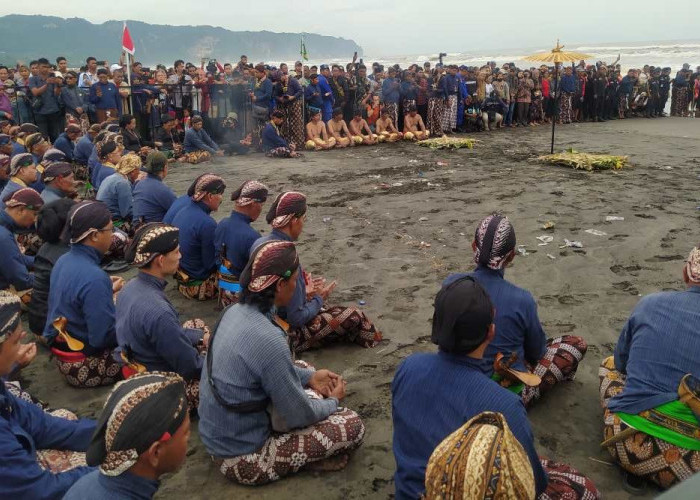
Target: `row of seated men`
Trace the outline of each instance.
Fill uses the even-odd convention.
[[[29,303],[31,328],[34,298],[42,287],[46,311],[35,332],[52,350],[59,370],[70,386],[81,388],[118,383],[110,398],[117,398],[115,414],[124,415],[135,400],[124,397],[133,390],[149,397],[157,384],[178,386],[179,408],[186,404],[199,418],[200,439],[223,475],[242,484],[264,484],[305,468],[340,469],[363,440],[365,426],[356,412],[338,405],[345,395],[345,381],[336,373],[295,360],[294,354],[340,340],[372,348],[382,336],[360,309],[326,305],[335,283],[303,271],[294,243],[301,236],[307,216],[306,196],[298,192],[280,192],[265,217],[274,230],[263,238],[250,226],[261,213],[269,191],[258,181],[245,181],[232,195],[236,208],[217,225],[210,213],[219,207],[226,186],[222,177],[203,173],[167,211],[163,222],[147,223],[136,230],[125,256],[140,272],[126,286],[120,278],[111,278],[99,265],[112,244],[112,213],[100,201],[59,200],[46,204],[32,188],[20,188],[5,199],[0,218],[0,242],[14,266],[1,266],[0,375],[7,376],[31,361],[35,347],[20,342],[19,303],[13,268],[29,273],[34,289]],[[594,483],[571,467],[537,457],[526,409],[560,382],[573,379],[587,343],[576,335],[546,339],[532,294],[505,280],[504,271],[516,256],[516,234],[508,218],[493,214],[478,224],[473,241],[475,272],[448,276],[436,298],[432,337],[438,353],[412,355],[399,366],[392,387],[396,498],[418,498],[426,488],[428,459],[441,441],[484,412],[500,414],[528,458],[533,498],[598,498]],[[696,358],[700,351],[700,248],[695,247],[682,269],[687,290],[654,294],[641,300],[623,329],[613,357],[602,362],[601,396],[605,411],[605,445],[627,472],[667,487],[698,471]],[[68,498],[88,498],[96,489],[144,491],[136,477],[153,479],[179,465],[170,460],[158,470],[157,450],[186,427],[184,417],[141,437],[144,418],[136,419],[129,439],[142,439],[138,445],[115,438],[114,419],[104,415],[99,423],[50,416],[31,396],[9,382],[0,388],[0,450],[14,458],[9,467],[0,469],[9,494],[31,496],[39,491],[59,497],[81,476]],[[169,276],[178,275],[178,288],[187,298],[208,299],[219,293],[228,307],[212,333],[199,320],[183,325],[164,291]],[[19,228],[32,226],[38,217],[37,230],[45,242],[34,260],[22,253],[14,238]],[[217,282],[209,276],[182,277],[186,260],[202,264],[218,246],[221,252]],[[78,466],[83,451],[100,472]],[[60,255],[37,266],[52,248]],[[149,373],[178,383],[146,378]],[[89,452],[96,440],[100,452]]]

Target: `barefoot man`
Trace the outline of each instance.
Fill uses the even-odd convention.
[[[331,137],[335,138],[337,147],[342,148],[355,145],[355,144],[346,123],[343,119],[343,112],[341,108],[335,108],[333,111],[332,119],[327,122],[328,133]]]
[[[373,134],[366,120],[362,116],[362,112],[361,108],[355,108],[353,119],[347,124],[354,141],[358,144],[362,144],[371,145],[377,143],[378,135]]]
[[[415,106],[409,106],[407,115],[404,118],[404,139],[409,140],[421,140],[429,138],[430,133],[425,126],[421,116],[418,114]]]
[[[332,149],[336,144],[336,139],[333,137],[329,137],[325,123],[321,119],[321,109],[310,107],[309,110],[311,114],[311,121],[306,126],[307,141],[305,146],[307,150],[314,150],[318,151]]]
[[[376,123],[376,131],[382,143],[384,141],[389,142],[394,142],[402,138],[403,136],[396,128],[386,108],[382,108],[380,116]]]

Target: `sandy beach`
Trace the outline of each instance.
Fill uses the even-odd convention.
[[[306,227],[299,243],[301,261],[308,271],[339,281],[329,303],[360,304],[383,332],[385,340],[374,349],[340,345],[303,354],[302,359],[342,374],[348,381],[349,395],[343,404],[358,411],[367,425],[366,440],[343,472],[321,474],[306,472],[264,487],[248,488],[228,483],[212,464],[194,425],[185,467],[164,481],[157,498],[302,498],[351,499],[392,497],[394,491],[390,386],[397,364],[412,352],[436,349],[430,342],[432,302],[442,280],[450,273],[473,269],[471,243],[477,221],[496,210],[512,218],[519,246],[524,244],[526,255],[518,255],[505,277],[534,294],[547,336],[571,333],[585,337],[590,346],[575,381],[560,386],[529,410],[540,455],[573,465],[591,478],[608,499],[630,498],[621,488],[620,472],[599,444],[602,439],[602,412],[598,397],[598,367],[602,358],[611,355],[622,325],[640,297],[659,290],[683,289],[681,266],[692,246],[699,242],[700,119],[664,118],[567,125],[557,129],[557,149],[572,148],[582,151],[629,155],[632,169],[591,173],[538,164],[530,159],[549,151],[549,126],[474,134],[481,142],[473,150],[435,151],[410,144],[383,145],[307,154],[303,159],[281,160],[252,155],[199,165],[176,164],[166,181],[181,195],[194,177],[207,170],[223,175],[228,185],[217,219],[227,216],[233,207],[228,195],[245,179],[257,178],[269,185],[273,196],[284,189],[300,190],[308,196],[310,208]],[[97,416],[109,389],[80,390],[68,387],[45,349],[21,375],[26,389],[55,408],[67,408],[83,416]],[[183,320],[198,316],[213,326],[218,317],[214,302],[186,301],[171,284],[167,289]],[[583,249],[561,248],[564,239],[582,241]],[[551,235],[555,241],[541,247],[537,236]],[[253,226],[266,233],[270,230],[262,218]],[[556,223],[552,232],[541,229],[547,220]],[[606,222],[606,216],[625,217],[620,221]],[[585,232],[591,228],[606,233],[600,236]],[[658,493],[650,489],[645,497],[651,498]],[[132,270],[122,275],[128,279],[136,273]]]

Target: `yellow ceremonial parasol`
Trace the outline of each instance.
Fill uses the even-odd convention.
[[[557,40],[557,45],[549,52],[541,52],[522,58],[525,60],[536,62],[554,63],[555,67],[555,87],[554,91],[555,109],[558,104],[559,94],[558,96],[559,80],[559,64],[566,62],[574,62],[591,58],[592,56],[587,54],[570,51],[563,51],[564,46],[559,44],[559,40]],[[554,141],[556,118],[553,117],[552,122],[551,154],[554,154]]]

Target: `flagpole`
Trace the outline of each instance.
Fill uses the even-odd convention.
[[[123,25],[122,44],[122,50],[126,53],[127,71],[127,79],[129,86],[129,101],[130,112],[133,116],[134,113],[133,100],[133,82],[131,76],[131,53],[124,45],[124,34],[127,30],[126,22],[124,21]],[[133,49],[133,41],[131,44]]]

